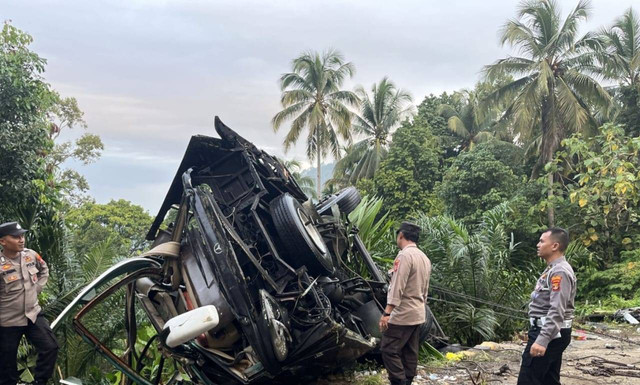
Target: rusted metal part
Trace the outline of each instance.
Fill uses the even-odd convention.
[[[119,357],[108,348],[92,333],[82,324],[81,320],[92,308],[114,293],[119,289],[141,277],[156,277],[158,280],[161,276],[161,269],[157,268],[148,268],[132,273],[114,284],[94,298],[81,309],[73,319],[73,325],[75,330],[80,334],[83,339],[95,347],[97,351],[103,355],[107,360],[120,367],[124,374],[137,384],[144,385],[154,385],[145,379],[133,370],[130,365]]]
[[[127,333],[127,352],[126,356],[129,366],[133,365],[133,363],[138,361],[139,358],[135,350],[135,346],[137,338],[137,331],[135,307],[135,280],[126,284],[126,301],[125,322]],[[125,384],[129,385],[132,383],[130,378],[128,378]]]

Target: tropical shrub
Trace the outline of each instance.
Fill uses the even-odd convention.
[[[519,246],[505,228],[510,209],[507,204],[501,204],[483,214],[477,228],[473,231],[460,221],[448,216],[438,216],[432,217],[422,214],[417,215],[416,222],[422,229],[420,246],[432,261],[432,273],[430,293],[433,310],[448,335],[471,346],[483,340],[509,336],[515,329],[523,326],[519,322],[525,315],[523,310],[536,277],[532,269],[535,259],[525,262],[519,261],[519,267],[515,269],[514,252]]]
[[[587,273],[578,275],[579,299],[594,301],[601,299],[607,299],[614,295],[624,299],[640,298],[640,248],[632,251],[624,251],[621,253],[620,262],[611,265],[604,269],[590,269]]]
[[[559,223],[571,229],[571,234],[600,256],[604,264],[620,261],[620,253],[625,250],[631,250],[640,247],[640,156],[640,137],[632,138],[625,136],[623,128],[610,124],[602,127],[599,134],[588,139],[578,133],[563,142],[563,150],[559,152],[547,169],[549,173],[560,172],[563,176],[560,182],[555,184],[553,198],[545,200],[542,205],[553,205],[558,208]]]
[[[378,248],[384,240],[384,236],[389,232],[393,223],[388,217],[388,213],[382,211],[383,204],[383,200],[379,198],[370,198],[365,196],[357,207],[349,215],[349,221],[358,227],[360,237],[367,248],[372,250]]]

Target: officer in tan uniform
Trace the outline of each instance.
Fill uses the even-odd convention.
[[[383,333],[381,344],[381,351],[384,364],[388,372],[391,385],[410,385],[416,373],[418,358],[420,327],[425,321],[425,309],[431,270],[431,262],[423,252],[416,247],[419,239],[420,227],[404,221],[397,232],[397,244],[400,249],[390,273],[392,274],[387,299],[387,305],[379,323],[380,329]]]
[[[0,385],[16,385],[18,380],[18,374],[16,361],[19,342],[24,334],[30,343],[34,345],[38,352],[37,364],[34,372],[35,384],[44,385],[52,376],[58,352],[58,343],[47,321],[41,313],[41,308],[38,303],[37,295],[41,292],[48,279],[48,268],[44,260],[35,252],[24,247],[25,240],[24,235],[26,231],[16,222],[0,224],[0,245],[3,249],[0,253]]]
[[[523,353],[521,367],[518,381],[518,385],[560,385],[560,372],[563,353],[571,341],[571,330],[574,311],[574,300],[576,293],[576,278],[573,270],[563,255],[569,243],[569,237],[566,230],[559,228],[550,228],[541,235],[537,248],[539,256],[545,260],[547,267],[538,280],[529,305],[530,327],[528,335],[528,343]]]

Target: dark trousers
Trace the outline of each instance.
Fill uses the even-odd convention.
[[[530,353],[530,348],[539,334],[541,329],[540,327],[533,327],[529,330],[528,337],[528,342],[522,356],[522,362],[517,384],[520,385],[560,385],[560,371],[562,363],[562,356],[564,351],[571,341],[571,328],[561,329],[561,337],[551,340],[547,347],[545,354],[541,357],[532,357]]]
[[[34,376],[36,383],[40,384],[44,384],[52,377],[57,356],[58,348],[58,343],[53,332],[44,316],[39,315],[34,324],[29,320],[27,326],[13,327],[0,327],[0,385],[14,385],[18,382],[17,357],[19,342],[24,334],[28,341],[36,348],[38,355]]]
[[[412,379],[416,374],[418,360],[419,340],[420,333],[419,330],[421,325],[400,325],[388,324],[388,328],[383,333],[381,344],[382,359],[387,370],[392,384],[400,384],[404,383],[405,379]]]

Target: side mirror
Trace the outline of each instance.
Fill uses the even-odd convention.
[[[219,315],[216,307],[212,305],[208,305],[184,313],[172,318],[167,321],[161,334],[165,343],[168,347],[173,348],[194,339],[203,333],[216,327],[219,322]]]

